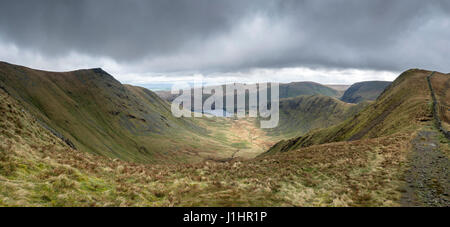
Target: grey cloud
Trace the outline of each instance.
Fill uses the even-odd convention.
[[[2,3],[0,19],[1,34],[14,41],[20,46],[31,47],[50,54],[63,54],[68,51],[75,50],[97,55],[106,55],[121,60],[138,58],[147,55],[169,54],[182,46],[185,41],[204,38],[217,32],[228,29],[232,24],[232,20],[229,16],[235,14],[239,15],[240,8],[225,1],[218,1],[214,4],[210,1],[172,1],[168,0],[150,1],[132,1],[102,0],[88,1],[84,0],[62,1],[58,0],[36,1],[23,1],[19,0]]]
[[[257,67],[270,68],[297,66],[340,68],[359,68],[396,71],[414,67],[428,68],[450,72],[450,66],[445,59],[450,59],[450,1],[394,0],[357,0],[335,1],[321,0],[287,1],[225,0],[220,1],[200,0],[190,1],[162,0],[144,1],[92,0],[62,1],[58,0],[26,1],[2,1],[0,9],[0,39],[15,43],[18,47],[36,51],[48,57],[63,56],[73,51],[90,56],[109,57],[122,64],[136,65],[136,71],[147,71],[164,72],[190,70],[205,71],[234,71]],[[255,18],[262,18],[262,28],[255,24]]]

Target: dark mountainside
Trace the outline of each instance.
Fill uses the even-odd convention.
[[[342,101],[350,103],[358,103],[366,101],[372,101],[376,99],[385,89],[387,87],[391,84],[391,82],[385,81],[367,81],[365,82],[361,82],[353,84],[350,88],[347,89],[341,98]]]
[[[205,136],[206,130],[197,126],[194,120],[174,118],[171,113],[169,104],[154,93],[144,88],[127,85],[123,85],[106,72],[100,69],[81,70],[60,73],[35,70],[6,63],[0,63],[0,85],[38,119],[46,127],[70,141],[77,149],[93,153],[126,160],[142,162],[149,162],[169,160],[175,161],[179,158],[191,158],[194,154],[179,153],[182,149],[195,151],[194,147],[184,142],[192,140],[192,138]],[[192,136],[184,138],[186,134]]]

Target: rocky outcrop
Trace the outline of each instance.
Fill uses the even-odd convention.
[[[55,136],[62,140],[65,143],[70,147],[76,150],[76,148],[74,144],[67,138],[65,137],[60,133],[49,126],[45,123],[37,119],[37,121],[42,127],[46,129],[50,132]]]

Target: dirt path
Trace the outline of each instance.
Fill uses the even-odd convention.
[[[433,103],[433,115],[435,122],[437,128],[443,133],[446,138],[450,139],[450,132],[446,130],[443,126],[443,121],[440,116],[438,108],[442,107],[444,106],[439,106],[443,104],[438,103],[437,96],[435,93],[431,80],[431,79],[435,74],[437,72],[432,72],[427,78],[427,82],[430,90]],[[441,112],[444,113],[444,112],[445,111]]]
[[[450,206],[450,200],[449,196],[450,190],[450,181],[449,174],[450,160],[439,148],[439,133],[436,131],[420,131],[416,137],[412,140],[413,149],[409,159],[409,168],[406,173],[405,178],[407,184],[404,189],[405,192],[401,200],[401,205],[404,206]]]
[[[450,206],[450,179],[449,175],[450,163],[449,157],[442,151],[439,140],[440,132],[445,133],[442,129],[436,108],[437,104],[436,97],[431,83],[431,79],[436,72],[432,72],[427,78],[431,96],[433,101],[433,114],[436,125],[440,131],[434,130],[425,130],[419,131],[417,136],[412,141],[412,152],[409,157],[408,168],[405,175],[406,185],[400,202],[402,206],[431,206],[446,207]]]

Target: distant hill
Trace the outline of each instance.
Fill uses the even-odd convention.
[[[267,130],[269,134],[273,136],[290,137],[302,135],[313,129],[324,128],[337,124],[356,114],[360,110],[369,104],[365,102],[358,104],[354,104],[346,103],[335,98],[322,95],[302,95],[297,97],[281,99],[280,102],[280,118],[279,125],[275,128]]]
[[[333,89],[341,92],[345,92],[351,85],[347,85],[331,84],[326,84],[324,85]]]
[[[362,82],[356,83],[349,87],[345,92],[341,98],[342,101],[350,103],[359,103],[365,101],[372,101],[376,99],[385,89],[385,88],[391,84],[391,82],[385,81],[365,81],[367,82]]]
[[[395,133],[414,130],[421,121],[431,121],[430,96],[430,92],[427,84],[426,77],[432,72],[414,69],[403,73],[383,92],[377,100],[351,118],[335,126],[328,128],[314,131],[302,136],[280,142],[271,148],[268,153],[284,152],[316,144],[321,144],[342,141],[352,141],[367,138],[373,138],[391,135]],[[445,87],[442,89],[449,89]]]
[[[325,86],[329,87],[339,92],[339,97],[343,97],[342,96],[345,92],[351,85],[343,85],[329,84],[325,84]]]
[[[293,83],[281,84],[280,85],[280,98],[286,98],[295,97],[301,95],[320,95],[332,97],[338,97],[340,93],[336,90],[327,86],[318,83],[312,82],[291,82]]]
[[[279,94],[280,98],[287,98],[294,97],[302,95],[321,95],[333,97],[340,97],[340,92],[330,87],[322,85],[318,83],[312,82],[293,82],[291,83],[279,84]],[[179,95],[172,95],[170,91],[155,91],[161,98],[167,101],[171,102]],[[204,100],[210,95],[204,95]],[[225,94],[225,87],[224,92]]]

